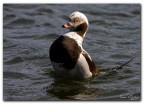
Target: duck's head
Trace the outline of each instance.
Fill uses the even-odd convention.
[[[84,37],[86,32],[87,32],[89,24],[88,21],[87,17],[82,13],[77,11],[70,14],[70,21],[65,23],[66,24],[62,25],[63,28],[70,29],[72,31],[73,31],[77,32],[80,36]]]

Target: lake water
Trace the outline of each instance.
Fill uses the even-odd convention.
[[[6,101],[33,101],[38,100],[42,101],[51,100],[87,100],[112,101],[129,100],[127,101],[140,100],[141,98],[141,4],[73,4],[8,4],[4,4],[3,7],[3,99]],[[67,31],[66,29],[61,28],[61,25],[68,21],[69,15],[75,11],[80,11],[84,13],[88,18],[90,26],[85,38],[83,44],[84,49],[90,54],[97,65],[101,69],[100,76],[92,78],[86,81],[72,81],[64,79],[58,78],[55,76],[49,57],[49,50],[50,46],[54,40]],[[112,68],[119,66],[131,59],[131,58],[135,57],[132,61],[118,70],[112,70]]]

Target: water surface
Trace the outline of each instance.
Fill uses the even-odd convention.
[[[4,4],[3,7],[3,64],[3,99],[6,101],[20,101],[31,100],[29,101],[40,100],[44,101],[47,100],[99,100],[103,101],[108,100],[141,100],[141,63],[140,56],[141,46],[140,48],[141,40],[141,8],[139,4],[126,4],[128,5],[120,4],[122,5],[116,4],[113,5],[111,4],[54,4],[48,5],[48,4]],[[72,81],[59,78],[55,77],[50,61],[49,56],[49,50],[50,46],[54,40],[67,31],[66,29],[61,28],[61,25],[68,21],[68,16],[74,11],[80,11],[84,13],[88,18],[90,24],[88,32],[85,37],[83,45],[84,49],[88,51],[97,65],[101,70],[100,76],[92,78],[87,81]],[[112,70],[110,69],[118,66],[128,61],[135,56],[135,59],[126,65],[120,70]]]

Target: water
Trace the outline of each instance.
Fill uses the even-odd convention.
[[[29,4],[4,4],[3,7],[3,64],[3,99],[7,101],[43,100],[41,101],[49,100],[99,100],[103,101],[108,100],[141,100],[141,46],[141,8],[139,4],[126,4],[128,5],[120,4],[122,5],[114,4],[115,5],[109,4],[60,4],[62,5],[57,4],[53,5],[41,4],[27,5]],[[88,32],[85,37],[83,45],[84,49],[88,51],[97,65],[101,70],[100,76],[92,78],[86,81],[73,81],[57,78],[54,74],[53,69],[50,62],[49,55],[49,50],[50,46],[54,40],[67,31],[66,29],[61,28],[61,25],[65,23],[68,19],[68,17],[72,12],[77,10],[83,12],[88,18],[90,24]],[[135,59],[128,64],[124,66],[121,70],[111,70],[111,69],[124,63],[134,57],[135,55]]]

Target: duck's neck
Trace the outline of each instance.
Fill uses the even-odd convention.
[[[72,31],[74,31],[83,38],[84,38],[86,33],[88,29],[88,24],[87,23],[83,23],[81,24],[76,28]]]

